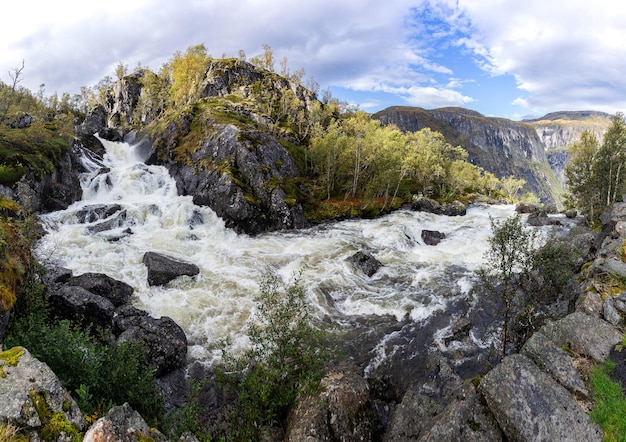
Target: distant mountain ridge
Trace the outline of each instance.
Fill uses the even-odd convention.
[[[487,117],[473,110],[455,107],[448,107],[429,110],[417,107],[393,106],[376,113],[372,116],[385,124],[396,124],[401,130],[415,132],[427,127],[442,133],[450,143],[461,146],[468,152],[470,161],[499,177],[513,176],[527,180],[526,190],[534,192],[544,203],[561,205],[564,184],[563,171],[567,158],[565,147],[580,138],[580,134],[585,130],[593,131],[600,139],[610,124],[612,116],[603,112],[589,111],[564,111],[551,113],[537,119],[518,121],[503,118]]]

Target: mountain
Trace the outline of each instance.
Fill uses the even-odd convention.
[[[600,141],[611,123],[612,115],[606,113],[594,111],[563,111],[548,114],[540,118],[523,121],[534,127],[539,137],[544,144],[548,161],[561,185],[565,186],[564,168],[567,161],[567,146],[580,139],[582,132],[589,131],[595,134]]]
[[[601,136],[610,123],[610,115],[589,111],[552,113],[536,120],[517,121],[501,118],[487,117],[475,111],[462,108],[450,107],[428,110],[417,107],[403,107],[393,106],[374,114],[374,118],[385,124],[394,124],[404,131],[418,131],[427,127],[442,133],[450,143],[461,146],[468,152],[470,161],[499,177],[513,176],[525,179],[527,183],[525,189],[533,192],[545,203],[560,206],[563,192],[563,170],[566,160],[565,147],[578,139],[583,130],[591,130]]]

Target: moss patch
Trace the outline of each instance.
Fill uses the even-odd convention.
[[[14,347],[10,349],[0,353],[0,378],[5,378],[6,374],[3,369],[6,366],[17,366],[19,360],[24,353],[24,349],[21,347]]]
[[[73,441],[79,441],[83,439],[75,424],[69,422],[64,414],[60,412],[53,412],[45,397],[45,393],[34,390],[29,391],[29,397],[40,419],[42,426],[39,433],[43,440],[58,440],[63,433]]]

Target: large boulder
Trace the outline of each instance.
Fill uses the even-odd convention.
[[[149,285],[153,286],[166,284],[179,276],[196,276],[200,271],[197,265],[177,260],[155,252],[146,252],[143,258],[143,262],[146,266],[148,271],[147,278]]]
[[[568,353],[562,349],[540,332],[536,332],[523,346],[520,353],[530,359],[541,369],[552,376],[558,382],[571,392],[585,397],[589,394],[579,372],[574,365],[572,360]]]
[[[576,402],[570,393],[547,374],[542,371],[528,358],[518,353],[507,357],[496,367],[483,377],[480,387],[487,404],[508,439],[512,441],[569,441],[576,442],[581,440],[590,441],[602,441],[602,431]]]
[[[109,411],[105,416],[97,420],[84,435],[83,442],[102,442],[106,441],[125,442],[143,442],[147,441],[156,442],[168,442],[167,437],[157,430],[148,425],[138,412],[134,411],[126,402],[124,405],[113,407]]]
[[[117,337],[118,342],[129,341],[145,346],[147,351],[147,364],[156,371],[156,376],[159,377],[185,365],[187,353],[187,338],[181,327],[168,317],[154,318],[147,313],[132,306],[128,305],[116,309],[114,319],[114,333]]]
[[[429,198],[420,196],[421,197],[414,197],[411,204],[411,209],[415,211],[421,211],[435,214],[451,216],[464,216],[467,210],[465,205],[458,201],[454,201],[453,203],[447,203],[441,204],[436,201]]]
[[[382,265],[376,258],[369,254],[361,251],[359,251],[354,254],[350,256],[347,260],[349,262],[362,272],[369,277],[373,275],[379,270]]]
[[[102,296],[93,293],[81,287],[65,285],[51,292],[49,296],[49,300],[52,308],[57,316],[74,321],[77,321],[86,325],[92,324],[106,328],[110,328],[112,324],[112,320],[115,309],[115,305],[108,299]]]
[[[41,435],[46,435],[45,440],[68,440],[73,435],[77,441],[79,432],[83,431],[85,422],[82,414],[74,400],[63,388],[59,379],[46,364],[33,357],[27,350],[21,347],[15,347],[0,354],[0,422],[12,424],[22,432],[30,435],[30,440],[38,440]]]
[[[112,302],[115,307],[121,306],[129,302],[134,290],[131,286],[121,281],[113,279],[107,275],[100,273],[87,273],[69,278],[66,283],[67,286],[77,286],[89,291],[94,294],[101,296]]]
[[[431,230],[425,230],[427,229],[421,231],[421,237],[426,245],[435,246],[439,244],[442,240],[446,238],[445,233],[437,231]]]

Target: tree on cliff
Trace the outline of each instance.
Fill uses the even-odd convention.
[[[601,146],[594,134],[587,131],[583,132],[580,140],[569,147],[569,160],[565,170],[566,179],[571,199],[575,206],[587,214],[592,222],[596,221],[603,208],[612,204],[619,200],[622,194],[626,193],[626,124],[623,113],[617,113],[613,118],[611,125],[605,134]]]

